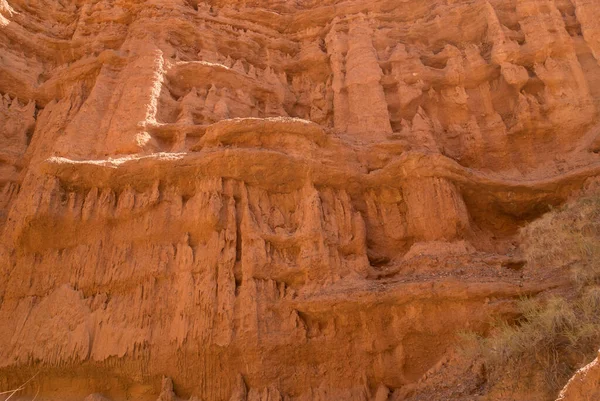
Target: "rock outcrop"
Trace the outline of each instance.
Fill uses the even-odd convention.
[[[513,313],[513,300],[557,286],[558,278],[524,276],[518,254],[517,230],[600,175],[600,18],[600,4],[591,0],[388,1],[176,0],[0,0],[0,390],[14,388],[39,372],[24,394],[58,398],[122,399],[271,400],[396,400],[445,357],[455,343],[458,330],[484,328],[489,317]]]
[[[559,395],[557,401],[592,401],[600,398],[600,361],[597,357],[595,360],[578,371],[569,381]]]

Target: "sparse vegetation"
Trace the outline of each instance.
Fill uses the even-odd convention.
[[[9,401],[16,394],[24,390],[27,384],[33,380],[39,373],[39,371],[26,381],[16,388],[11,390],[0,392],[0,397],[5,401]],[[36,400],[39,393],[40,388],[38,386],[38,389],[32,401]]]
[[[576,202],[568,204],[561,208],[548,213],[522,230],[521,235],[524,253],[528,264],[531,269],[539,269],[554,268],[569,269],[574,283],[580,288],[590,285],[600,284],[600,191],[583,197]]]
[[[522,380],[535,380],[551,398],[577,369],[594,359],[600,342],[600,193],[595,193],[547,214],[524,229],[521,233],[524,253],[528,263],[528,269],[543,269],[568,270],[573,284],[573,292],[567,296],[555,296],[544,299],[524,299],[519,302],[521,316],[513,322],[499,321],[493,322],[489,337],[485,337],[472,333],[463,333],[465,349],[484,360],[490,385],[513,379]]]

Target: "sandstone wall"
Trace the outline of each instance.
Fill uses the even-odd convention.
[[[600,173],[600,127],[596,113],[600,104],[600,6],[593,0],[352,1],[114,0],[0,0],[0,322],[0,389],[11,388],[40,372],[25,392],[53,399],[81,399],[96,391],[114,399],[157,399],[163,376],[171,377],[178,397],[202,400],[399,400],[401,389],[419,380],[442,359],[456,341],[456,331],[483,326],[490,315],[512,313],[512,300],[556,285],[556,280],[524,276],[519,269],[517,229],[568,197]],[[175,397],[168,379],[162,385],[161,400]]]

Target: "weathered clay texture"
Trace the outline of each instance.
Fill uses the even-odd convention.
[[[578,371],[569,381],[559,395],[558,399],[555,401],[591,401],[600,399],[600,359],[596,358],[595,360]]]
[[[436,368],[456,341],[456,331],[481,326],[493,314],[511,313],[513,299],[556,285],[554,281],[521,276],[516,239],[518,228],[566,198],[600,172],[600,124],[600,4],[594,0],[374,0],[328,1],[240,0],[0,0],[0,390],[11,388],[40,371],[26,392],[54,399],[124,399],[271,400],[398,400],[429,371]]]

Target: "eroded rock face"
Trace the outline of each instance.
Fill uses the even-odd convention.
[[[600,361],[597,357],[594,361],[582,368],[571,378],[559,395],[556,401],[590,401],[598,399],[600,396]]]
[[[455,342],[456,331],[482,326],[491,315],[511,312],[511,300],[555,285],[553,281],[523,276],[518,270],[516,230],[600,174],[598,109],[600,98],[600,5],[584,0],[394,1],[70,0],[0,0],[0,388],[12,388],[37,370],[42,397],[135,399],[260,400],[396,400],[440,362]]]

